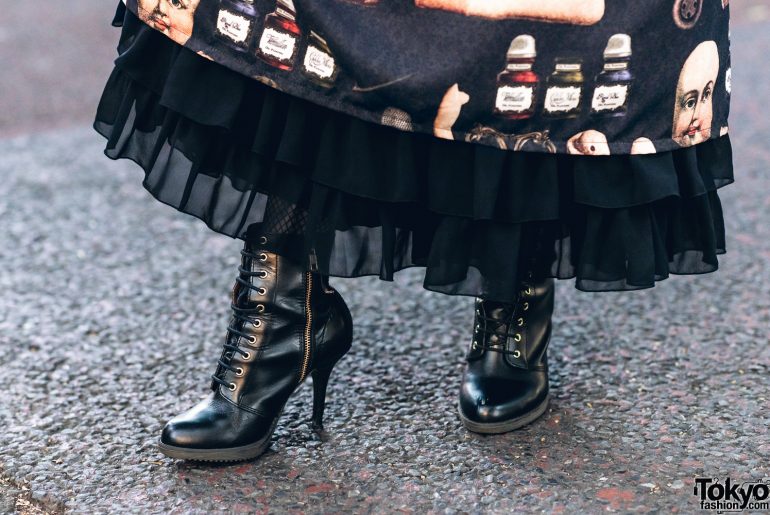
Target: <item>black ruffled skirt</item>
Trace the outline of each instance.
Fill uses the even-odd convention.
[[[462,141],[451,141],[366,122],[285,93],[205,59],[144,24],[129,11],[120,9],[113,24],[122,27],[117,59],[98,106],[93,127],[107,139],[105,154],[112,159],[129,158],[144,168],[144,187],[158,200],[204,221],[213,230],[240,240],[265,235],[271,250],[332,276],[347,277],[373,275],[392,281],[394,272],[409,267],[425,267],[424,288],[437,292],[513,302],[517,294],[517,283],[527,272],[564,279],[576,277],[575,287],[587,291],[631,290],[651,287],[671,274],[697,274],[715,271],[725,248],[723,215],[717,189],[733,181],[731,145],[728,135],[675,151],[644,155],[584,156],[511,151]]]

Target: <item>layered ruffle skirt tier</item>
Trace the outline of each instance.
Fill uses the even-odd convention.
[[[119,10],[113,25],[122,26],[117,57],[96,111],[94,128],[107,139],[105,153],[111,159],[129,158],[144,170],[143,185],[155,199],[202,220],[212,230],[241,240],[266,235],[268,248],[309,268],[337,278],[373,275],[391,281],[395,272],[410,267],[424,267],[423,287],[431,291],[511,302],[517,298],[519,281],[530,273],[540,277],[575,278],[575,287],[586,292],[650,288],[670,275],[714,272],[725,249],[725,231],[718,188],[733,182],[732,154],[729,134],[674,151],[640,155],[587,156],[504,150],[476,143],[447,140],[368,122],[291,95],[204,58],[144,24],[129,11]]]

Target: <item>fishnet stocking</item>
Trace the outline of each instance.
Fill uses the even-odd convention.
[[[264,234],[297,234],[305,232],[308,227],[308,215],[307,211],[290,202],[275,195],[271,195],[268,200],[266,206],[262,225]]]

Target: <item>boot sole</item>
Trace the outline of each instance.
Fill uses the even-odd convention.
[[[278,415],[274,420],[266,436],[254,443],[242,446],[216,449],[199,449],[175,446],[166,444],[158,439],[158,449],[165,455],[172,458],[196,461],[217,462],[229,462],[249,460],[257,457],[263,454],[270,447],[271,439],[283,412],[283,407]]]
[[[541,416],[546,410],[548,406],[550,398],[550,393],[537,407],[529,412],[507,421],[491,423],[481,423],[470,420],[464,416],[458,404],[458,412],[461,420],[466,429],[476,433],[487,434],[498,434],[508,432],[524,426],[532,422]]]

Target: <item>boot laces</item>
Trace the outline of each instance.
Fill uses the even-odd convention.
[[[247,359],[250,357],[250,352],[243,349],[238,345],[242,336],[252,345],[256,343],[255,335],[241,331],[238,327],[248,323],[259,327],[263,321],[255,316],[265,311],[264,304],[249,305],[248,298],[250,290],[255,290],[261,295],[265,295],[266,291],[264,287],[256,286],[249,280],[253,277],[264,277],[268,274],[266,269],[254,270],[249,270],[239,265],[239,275],[235,280],[242,286],[234,302],[230,306],[233,313],[228,327],[223,346],[226,351],[218,361],[220,367],[211,377],[217,383],[234,391],[234,383],[228,382],[221,377],[228,370],[242,376],[243,368],[232,366],[231,362],[236,352],[240,354]],[[263,252],[256,253],[242,248],[241,252],[242,256],[248,257],[252,260],[266,261],[267,255]]]
[[[514,342],[519,342],[522,338],[521,330],[515,329],[524,327],[526,321],[523,312],[529,310],[529,302],[524,300],[525,296],[532,295],[533,289],[529,284],[523,284],[515,303],[510,303],[483,301],[477,298],[475,316],[475,330],[476,334],[472,344],[472,349],[481,349],[494,351],[517,357],[521,355],[520,349],[506,350],[506,344],[509,338],[513,338]],[[499,310],[499,315],[494,317],[483,314],[480,308],[483,302],[485,311],[492,309]],[[511,319],[517,313],[522,313],[517,318]],[[499,330],[501,326],[505,327],[504,331]],[[510,330],[512,325],[514,329],[512,333]],[[494,343],[491,337],[496,337]],[[485,335],[490,335],[489,339]]]

